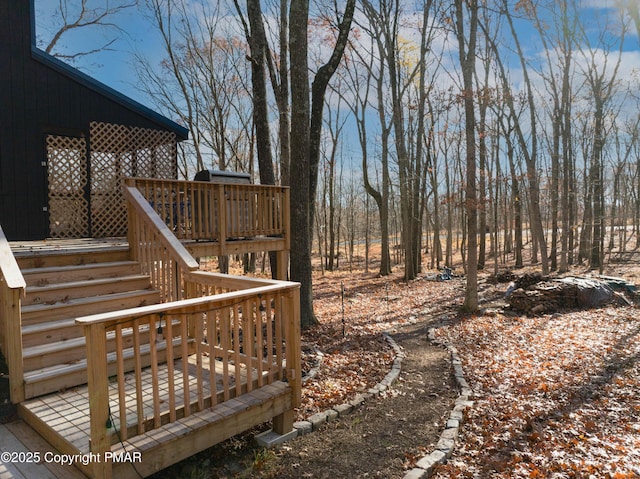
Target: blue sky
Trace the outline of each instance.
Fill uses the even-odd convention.
[[[107,50],[95,53],[70,64],[118,91],[150,107],[152,103],[135,86],[137,80],[132,62],[133,52],[139,51],[152,58],[156,56],[159,62],[162,55],[161,43],[150,22],[136,9],[131,9],[118,15],[114,20],[122,31],[113,30],[83,29],[65,34],[60,51],[69,52],[98,48],[103,45],[111,38],[117,36],[116,42]],[[50,0],[34,0],[36,12],[36,31],[38,47],[43,48],[61,23],[55,12],[58,2]]]
[[[152,64],[158,64],[163,56],[162,42],[150,22],[139,8],[132,8],[120,14],[113,20],[121,30],[84,29],[68,33],[65,37],[61,51],[88,50],[99,47],[115,35],[118,39],[109,50],[96,53],[77,61],[73,65],[98,80],[120,92],[152,108],[154,103],[136,88],[137,79],[133,62],[135,51],[150,59]],[[617,26],[613,7],[606,8],[606,3],[614,0],[584,0],[585,7],[582,11],[584,29],[594,31],[605,23],[614,35]],[[51,37],[60,24],[60,20],[54,12],[59,2],[51,0],[34,0],[36,8],[36,29],[39,45],[43,45],[45,40]],[[624,47],[625,51],[621,73],[629,76],[631,71],[640,69],[640,45],[635,29],[632,29],[626,39]],[[518,27],[521,40],[528,56],[533,58],[541,53],[542,46],[537,35],[530,26],[521,22]],[[511,64],[514,82],[518,84],[519,72],[519,64],[514,60]],[[455,52],[450,52],[452,62],[455,63]],[[454,43],[444,49],[456,48]],[[93,5],[102,4],[96,0]]]
[[[140,52],[153,60],[156,56],[158,63],[162,56],[162,46],[157,33],[142,12],[136,8],[132,8],[118,15],[113,21],[119,25],[121,33],[114,30],[84,29],[65,34],[64,41],[61,51],[96,48],[105,43],[106,39],[117,35],[118,39],[108,51],[102,51],[77,61],[72,65],[117,90],[145,104],[151,103],[135,88],[136,80],[133,63],[133,52]],[[54,12],[59,2],[51,0],[34,0],[36,8],[36,28],[39,45],[52,36],[60,21]],[[609,0],[600,0],[595,4],[589,6],[589,0],[585,0],[586,8],[582,10],[585,28],[589,29],[610,20],[612,9],[603,8]],[[532,54],[540,46],[537,36],[531,29],[530,34],[523,30],[521,32],[523,43]],[[625,41],[624,49],[628,52],[636,52],[640,50],[640,43],[633,29]]]

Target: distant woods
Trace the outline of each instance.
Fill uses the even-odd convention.
[[[141,54],[136,59],[139,88],[155,101],[158,110],[189,127],[191,140],[182,146],[181,174],[188,179],[201,168],[247,170],[261,181],[290,185],[296,238],[292,246],[292,279],[310,284],[312,252],[319,255],[322,269],[362,266],[385,276],[399,263],[407,280],[417,277],[424,268],[437,268],[463,259],[459,266],[470,278],[465,306],[472,311],[477,305],[474,276],[478,270],[537,264],[542,271],[564,271],[579,262],[601,272],[606,263],[640,247],[640,46],[637,2],[622,0],[610,8],[593,8],[580,1],[474,0],[404,2],[399,0],[324,1],[231,1],[227,2],[150,0],[138,6],[161,38],[162,60]],[[313,323],[312,304],[303,308],[303,322]],[[369,252],[374,243],[381,256],[374,264]]]

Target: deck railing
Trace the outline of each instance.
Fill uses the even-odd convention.
[[[24,400],[22,340],[21,298],[25,295],[26,282],[14,257],[4,233],[0,225],[0,346],[5,357],[9,370],[10,392],[11,401],[16,404]]]
[[[294,406],[299,405],[300,385],[299,329],[296,305],[299,301],[299,292],[297,283],[285,283],[143,307],[79,318],[78,322],[84,326],[88,352],[89,389],[91,422],[91,452],[99,453],[109,450],[116,437],[123,440],[177,420],[263,386],[286,378],[294,394]],[[122,346],[125,333],[134,337],[132,351],[117,346],[115,352],[117,395],[110,394],[106,346],[109,335],[115,332],[116,345]],[[131,364],[135,378],[128,387],[124,381]],[[103,426],[111,420],[115,431],[110,432]],[[141,340],[142,335],[149,337],[148,343]]]
[[[192,205],[208,196],[207,218],[215,219],[215,199],[236,198],[237,188],[203,183],[193,186],[184,182],[144,181],[145,187],[137,180],[132,180],[124,187],[129,215],[129,243],[133,254],[160,292],[164,302],[160,304],[78,318],[76,322],[83,325],[86,339],[91,431],[91,452],[103,457],[117,438],[104,425],[110,423],[116,427],[118,440],[123,440],[169,423],[278,380],[286,379],[291,389],[293,408],[300,404],[301,388],[299,285],[295,283],[233,276],[197,271],[198,265],[173,233],[205,219],[204,210],[195,217],[179,217],[173,228],[165,223],[160,215],[173,216],[181,199],[171,200],[169,209],[157,212],[152,205],[167,204],[166,198],[173,198],[176,184]],[[232,231],[243,234],[276,233],[278,228],[259,228],[261,221],[251,220],[251,228],[239,227]],[[287,432],[292,428],[292,412],[274,418],[274,428]],[[94,465],[94,477],[111,477],[110,465],[99,463]],[[287,211],[286,196],[265,200],[271,205],[278,203],[278,210]],[[116,352],[107,353],[107,341],[115,335]],[[125,333],[133,336],[133,348],[123,348]],[[110,383],[110,362],[116,362],[115,380]],[[218,232],[225,231],[226,217],[222,207],[222,224],[218,223]],[[132,371],[135,379],[130,386],[124,375]],[[275,216],[284,224],[279,212],[268,221],[273,225]]]
[[[134,259],[140,262],[142,273],[149,275],[153,286],[161,293],[163,301],[174,301],[182,298],[182,273],[189,271],[194,271],[199,268],[199,264],[188,252],[158,215],[138,189],[133,186],[124,185],[124,196],[127,202],[128,218],[128,242]]]
[[[136,186],[153,208],[180,240],[201,240],[224,241],[231,238],[251,238],[263,236],[284,236],[288,233],[289,203],[289,188],[277,186],[241,184],[220,184],[200,182],[135,178],[127,180],[127,186]]]

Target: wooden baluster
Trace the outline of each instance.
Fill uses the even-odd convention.
[[[222,312],[221,325],[220,339],[222,354],[222,358],[223,374],[222,378],[223,388],[223,400],[226,401],[230,399],[229,382],[229,352],[232,348],[231,333],[231,328],[232,312],[230,308],[224,308]]]
[[[149,340],[150,352],[151,370],[152,390],[153,392],[154,428],[159,428],[161,424],[160,397],[159,388],[158,361],[157,346],[156,314],[149,318]]]
[[[253,303],[248,299],[244,301],[243,310],[243,345],[244,349],[247,387],[247,393],[253,390],[253,369],[252,365],[253,351],[253,344],[255,339],[254,326]]]
[[[267,339],[266,340],[266,356],[268,368],[268,384],[272,383],[274,379],[273,374],[273,350],[274,346],[273,331],[273,318],[272,309],[271,305],[272,299],[271,295],[267,295],[265,299],[266,330]]]
[[[186,193],[181,183],[173,181],[166,181],[166,187],[173,206],[173,214],[172,231],[177,238],[182,239],[184,238],[185,204]]]
[[[202,206],[202,195],[200,194],[199,185],[195,184],[185,184],[184,189],[184,201],[185,229],[185,238],[194,239],[198,239],[202,238],[203,224],[202,217],[200,213]]]
[[[283,374],[284,367],[283,366],[283,332],[282,309],[282,297],[279,293],[275,298],[274,314],[275,332],[276,337],[275,342],[277,375],[278,379],[283,379],[284,375]]]
[[[183,403],[184,407],[184,417],[191,415],[190,394],[189,362],[189,357],[188,344],[189,340],[188,335],[187,314],[181,314],[180,317],[181,341],[181,351],[182,359],[181,357],[183,380],[183,391],[184,399]]]
[[[236,395],[238,396],[242,393],[241,388],[241,358],[240,324],[241,319],[240,316],[240,311],[241,307],[238,305],[233,308],[234,313],[233,324],[234,332],[233,343],[233,347],[235,371],[235,377]],[[243,335],[246,334],[243,330]]]
[[[119,406],[120,427],[119,434],[120,439],[124,441],[128,439],[128,426],[126,400],[125,377],[124,357],[123,355],[124,349],[121,324],[117,324],[115,328],[115,337],[117,372]]]
[[[200,411],[204,410],[203,374],[203,355],[204,351],[203,338],[204,318],[202,313],[197,313],[194,315],[190,315],[190,323],[193,323],[195,327],[195,341],[196,349],[195,347],[196,361],[196,389],[198,405],[198,410]]]
[[[133,347],[136,393],[135,395],[136,399],[137,417],[138,429],[137,433],[141,434],[145,432],[145,428],[144,419],[145,421],[143,392],[142,379],[142,364],[140,350],[140,333],[139,329],[140,325],[140,321],[137,319],[133,321],[132,329],[133,327]]]
[[[174,358],[173,335],[173,320],[171,317],[167,317],[165,324],[165,338],[166,344],[168,384],[169,406],[169,411],[170,421],[172,422],[176,421],[176,397],[175,392],[174,369]]]
[[[216,369],[216,358],[215,347],[216,349],[217,324],[219,320],[218,312],[214,311],[207,312],[206,332],[207,336],[209,361],[209,380],[211,395],[211,406],[215,406],[217,402]]]
[[[255,350],[254,355],[257,361],[257,383],[258,387],[262,387],[264,385],[263,376],[263,359],[264,355],[263,334],[263,307],[260,295],[254,304],[255,306]]]

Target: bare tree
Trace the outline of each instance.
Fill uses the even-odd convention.
[[[389,162],[389,144],[392,125],[386,118],[386,108],[384,95],[385,59],[375,50],[376,42],[368,25],[358,24],[360,28],[368,34],[364,38],[366,45],[353,39],[349,54],[349,60],[344,71],[344,84],[348,85],[348,91],[339,92],[349,106],[356,123],[358,137],[362,158],[362,172],[365,191],[376,203],[380,228],[381,258],[379,272],[381,276],[389,275],[392,271],[389,243],[389,207],[390,185]],[[369,109],[375,104],[381,130],[379,137],[379,166],[375,164],[375,169],[379,171],[378,181],[370,177],[370,168],[374,168],[371,158],[373,154],[370,141]],[[375,100],[371,99],[373,89],[375,94]]]
[[[317,322],[314,312],[312,299],[311,250],[312,226],[315,202],[325,92],[329,82],[336,70],[345,50],[355,7],[355,0],[348,0],[341,20],[338,25],[338,33],[332,54],[328,62],[319,68],[314,78],[311,90],[312,98],[310,103],[307,26],[309,17],[309,0],[297,0],[290,3],[289,32],[291,99],[292,114],[291,119],[291,208],[292,216],[291,279],[301,283],[301,327],[306,328]]]
[[[249,63],[245,60],[248,47],[239,32],[220,26],[221,10],[211,10],[208,2],[203,1],[188,5],[183,1],[149,0],[150,20],[162,38],[165,56],[159,65],[151,64],[144,54],[136,55],[139,80],[138,88],[147,93],[162,110],[175,117],[189,129],[191,149],[187,154],[194,159],[194,165],[184,163],[182,175],[189,177],[189,171],[215,167],[223,170],[229,168],[252,172],[253,137],[252,104]],[[222,8],[222,4],[216,4],[214,8]]]
[[[93,3],[89,0],[74,1],[70,0],[59,0],[53,16],[58,25],[56,30],[52,32],[48,39],[38,38],[38,44],[45,52],[63,60],[72,63],[81,58],[106,50],[111,50],[115,42],[125,33],[117,22],[117,17],[124,12],[137,6],[138,0],[117,0],[104,3],[98,2],[98,6],[94,7],[89,6]],[[82,49],[70,51],[65,48],[64,40],[71,32],[88,30],[101,31],[105,34],[105,41],[98,46],[87,50]]]
[[[467,216],[467,281],[463,309],[467,311],[476,311],[478,307],[478,287],[477,283],[478,267],[477,260],[478,256],[477,245],[477,217],[478,213],[476,175],[476,126],[473,87],[473,77],[475,69],[479,8],[478,0],[455,0],[455,31],[459,48],[459,60],[462,72],[463,86],[463,97],[465,117],[466,173],[465,200],[465,209]]]
[[[415,61],[407,61],[400,43],[404,19],[403,3],[398,0],[381,0],[377,2],[363,1],[364,9],[370,29],[370,34],[376,41],[376,50],[384,64],[388,86],[388,96],[391,106],[391,124],[393,128],[395,152],[397,160],[402,230],[402,242],[404,257],[405,279],[410,280],[416,277],[421,268],[421,247],[422,219],[425,208],[426,177],[423,173],[425,167],[426,149],[430,144],[424,140],[426,101],[428,93],[427,69],[431,66],[426,55],[430,52],[434,30],[429,21],[434,3],[430,1],[424,2],[422,13],[421,38],[418,57]],[[409,106],[415,107],[415,112]]]
[[[617,75],[620,65],[624,40],[624,29],[621,37],[608,40],[605,27],[597,40],[597,47],[585,48],[581,49],[585,62],[582,72],[589,89],[592,104],[593,136],[588,177],[589,198],[591,202],[592,216],[592,224],[584,227],[592,227],[589,261],[591,268],[598,268],[602,275],[604,263],[605,213],[605,183],[603,155],[608,131],[607,116],[615,116],[611,103],[619,85]],[[618,42],[618,55],[611,61],[610,57],[612,44],[608,42]],[[584,32],[583,38],[588,46],[589,36]]]

